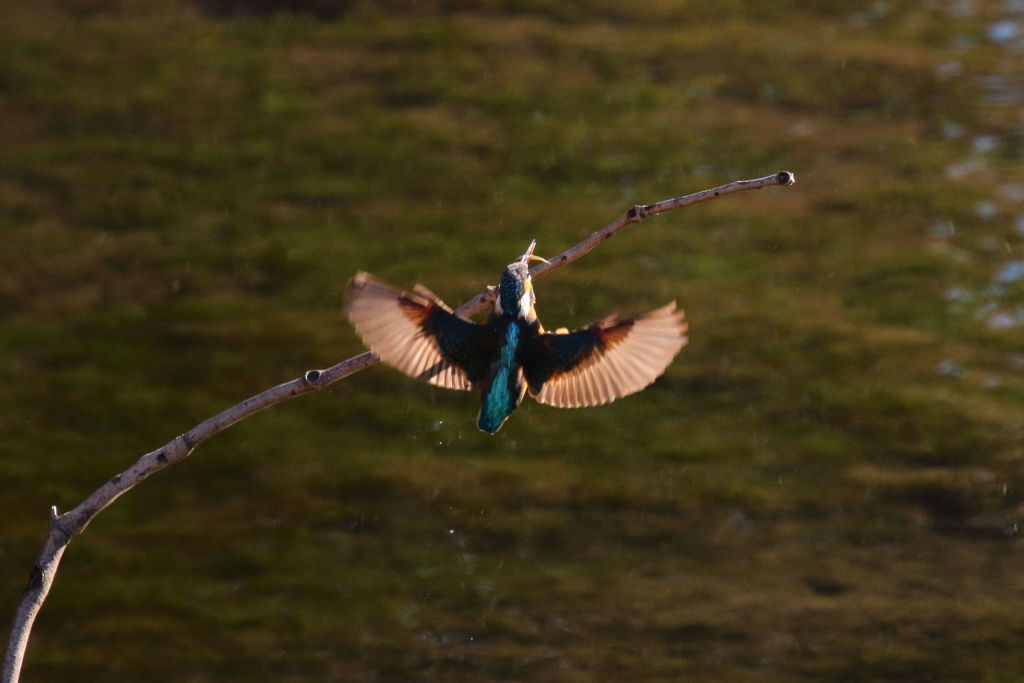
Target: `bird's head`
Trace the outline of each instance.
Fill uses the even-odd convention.
[[[534,305],[536,298],[534,293],[528,265],[531,260],[541,261],[547,263],[546,259],[533,254],[537,240],[533,240],[524,254],[518,259],[507,266],[501,277],[495,303],[496,313],[522,319],[532,320],[534,316]]]

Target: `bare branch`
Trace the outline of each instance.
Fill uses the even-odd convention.
[[[0,683],[14,683],[18,681],[33,623],[51,587],[63,553],[72,537],[82,532],[93,518],[120,496],[153,474],[188,457],[199,444],[243,419],[294,397],[322,389],[377,362],[379,358],[370,351],[325,369],[307,371],[304,376],[268,389],[204,421],[155,450],[142,456],[131,466],[107,481],[76,507],[59,516],[56,507],[51,508],[50,528],[42,552],[34,565],[16,611],[3,664],[3,674]],[[732,183],[700,192],[648,205],[636,205],[614,221],[568,250],[532,270],[532,278],[539,278],[583,256],[596,246],[627,226],[653,215],[736,192],[778,185],[785,186],[794,184],[794,174],[783,171],[771,176]],[[467,316],[484,309],[494,299],[493,289],[487,289],[457,308],[457,313]]]

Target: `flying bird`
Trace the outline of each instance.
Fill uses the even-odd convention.
[[[545,260],[533,254],[536,239],[522,256],[505,268],[498,285],[493,310],[482,325],[458,316],[427,288],[417,284],[410,293],[362,271],[350,283],[347,307],[348,317],[365,344],[385,362],[409,376],[447,389],[479,390],[482,402],[476,425],[483,431],[495,435],[528,392],[539,402],[556,407],[571,408],[600,405],[641,390],[656,380],[687,341],[685,320],[673,301],[648,313],[618,322],[615,313],[571,333],[563,328],[553,332],[544,331],[535,311],[536,298],[528,266],[531,260]]]

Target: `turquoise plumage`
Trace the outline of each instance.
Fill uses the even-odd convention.
[[[505,332],[501,335],[502,341],[494,369],[494,378],[482,393],[482,404],[477,423],[480,430],[495,434],[504,422],[518,406],[521,400],[523,383],[522,372],[518,359],[520,355],[519,343],[521,338],[518,322],[513,320],[506,323]]]
[[[672,302],[652,312],[619,322],[614,315],[576,331],[545,332],[536,315],[534,291],[528,268],[529,260],[544,260],[533,255],[535,241],[521,257],[506,267],[499,284],[493,312],[482,325],[456,316],[436,295],[418,284],[411,294],[361,271],[353,280],[349,290],[348,317],[369,348],[384,361],[408,375],[448,389],[479,389],[482,402],[477,424],[485,433],[496,433],[529,392],[538,402],[559,407],[596,406],[645,388],[659,376],[686,342],[686,324]]]

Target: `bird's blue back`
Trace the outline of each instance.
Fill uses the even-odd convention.
[[[517,408],[521,399],[522,389],[521,371],[518,360],[519,348],[522,338],[520,326],[516,320],[508,319],[502,338],[498,356],[495,362],[493,380],[486,389],[478,419],[478,428],[492,434],[496,432],[511,413]]]

